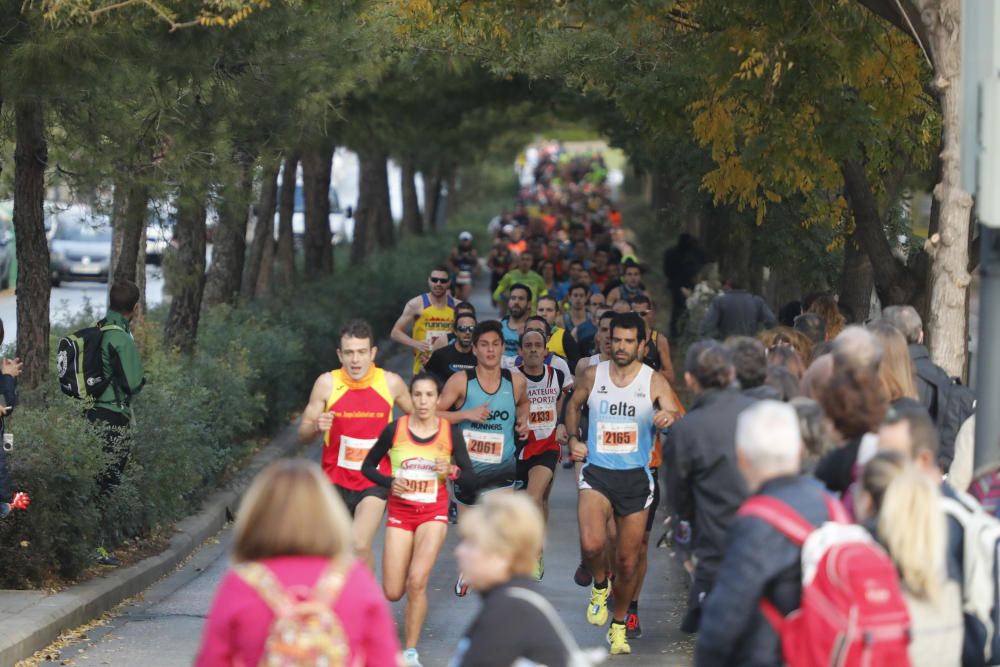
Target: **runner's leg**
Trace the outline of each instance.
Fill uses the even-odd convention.
[[[637,589],[639,570],[639,553],[644,539],[648,508],[622,517],[616,517],[617,530],[614,593],[614,605],[613,616],[616,621],[624,622],[633,595]]]
[[[429,521],[418,526],[414,534],[413,552],[405,582],[406,593],[405,618],[405,648],[416,648],[426,616],[428,603],[426,589],[430,574],[447,534],[447,524],[439,521]]]
[[[383,581],[383,586],[387,599],[394,602],[402,598],[406,590],[407,578],[412,559],[414,544],[414,533],[400,528],[387,527],[385,533],[382,565]]]
[[[548,517],[548,504],[547,500],[549,491],[551,487],[553,479],[553,472],[546,465],[536,465],[529,469],[528,475],[527,492],[540,508],[547,525]]]
[[[611,505],[607,498],[597,491],[590,489],[580,489],[578,500],[578,516],[580,535],[581,551],[584,563],[592,576],[596,584],[601,584],[605,581],[607,572],[606,553],[606,545],[608,541],[607,530],[608,519],[611,515]]]
[[[353,525],[353,545],[356,556],[368,565],[369,569],[373,572],[375,563],[372,548],[374,537],[381,522],[386,508],[386,500],[373,496],[369,496],[362,499],[355,509]]]

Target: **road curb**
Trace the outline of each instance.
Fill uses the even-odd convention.
[[[7,666],[30,657],[56,640],[62,632],[92,621],[124,600],[138,594],[172,571],[200,545],[221,530],[227,520],[227,510],[235,510],[242,495],[255,475],[271,461],[296,454],[306,448],[297,441],[297,423],[286,427],[265,447],[252,457],[251,461],[226,488],[215,492],[206,500],[201,511],[178,522],[168,547],[157,555],[38,600],[4,622],[0,645],[0,665]]]

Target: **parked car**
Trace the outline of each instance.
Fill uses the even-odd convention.
[[[329,191],[329,203],[330,207],[329,220],[332,242],[335,244],[353,241],[354,220],[352,207],[342,210],[337,192],[332,186]],[[303,186],[301,182],[297,182],[295,190],[294,205],[292,220],[292,229],[296,247],[301,247],[305,231],[305,207]],[[279,228],[279,211],[276,210],[274,221],[274,236],[277,240]]]
[[[57,286],[64,280],[76,280],[83,279],[107,282],[109,277],[112,236],[112,228],[108,216],[94,213],[85,207],[72,206],[56,213],[52,217],[53,235],[50,244],[50,261],[52,286]]]
[[[172,203],[165,201],[151,201],[148,207],[146,238],[146,263],[159,266],[164,255],[173,240],[173,232],[176,221],[176,210]]]
[[[11,282],[11,272],[15,251],[13,224],[13,202],[0,202],[0,289],[9,289]]]

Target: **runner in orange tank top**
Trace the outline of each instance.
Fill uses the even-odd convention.
[[[371,545],[385,509],[387,492],[361,475],[361,467],[366,455],[392,417],[393,407],[396,403],[405,414],[412,413],[412,404],[405,382],[397,375],[377,367],[374,362],[377,350],[370,324],[360,320],[353,320],[344,326],[339,333],[338,356],[342,368],[322,374],[315,382],[299,428],[299,439],[304,443],[312,442],[319,433],[323,433],[322,467],[354,518],[354,550],[358,557],[374,567]],[[380,464],[387,472],[388,460]]]

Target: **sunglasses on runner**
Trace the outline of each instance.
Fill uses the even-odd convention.
[[[641,317],[645,317],[651,313],[653,311],[649,310],[645,310],[643,311],[631,311],[635,314],[636,314]]]
[[[455,326],[456,331],[464,333],[470,333],[475,330],[475,326]]]
[[[445,284],[449,282],[450,282],[450,278],[445,278],[433,277],[433,276],[429,278],[430,282],[440,284]]]

